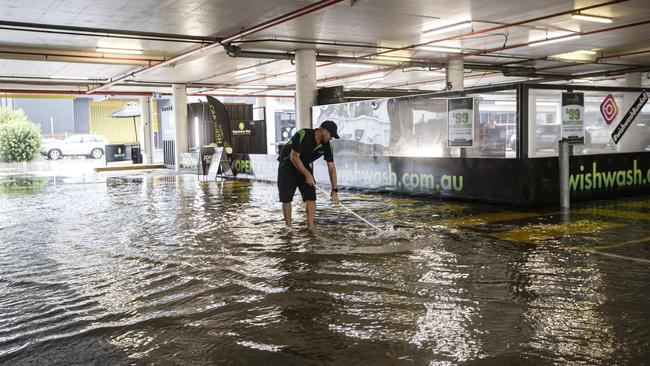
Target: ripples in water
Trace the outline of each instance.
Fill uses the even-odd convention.
[[[287,230],[282,224],[275,186],[240,181],[200,182],[191,176],[168,177],[138,176],[75,184],[40,180],[36,189],[18,191],[16,180],[0,196],[1,231],[0,260],[0,363],[9,364],[221,364],[425,364],[623,364],[646,362],[649,337],[645,326],[650,306],[646,266],[594,257],[588,254],[512,243],[474,232],[459,231],[451,224],[455,219],[492,209],[485,206],[343,192],[344,204],[385,230],[379,233],[329,203],[319,203],[317,234],[306,233],[303,208],[294,209],[296,229]]]

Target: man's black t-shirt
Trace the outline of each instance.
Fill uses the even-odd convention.
[[[321,156],[324,156],[324,160],[328,162],[333,162],[333,156],[331,142],[321,144],[317,144],[315,140],[315,129],[301,129],[292,136],[291,140],[284,146],[278,158],[281,166],[288,164],[292,166],[290,163],[291,151],[294,150],[300,154],[300,158],[304,165],[309,169],[309,164],[316,160]]]

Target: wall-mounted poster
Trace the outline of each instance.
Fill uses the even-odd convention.
[[[585,131],[584,110],[584,93],[562,92],[562,129],[561,133],[562,139],[567,141],[571,144],[584,144]]]
[[[470,97],[464,98],[448,99],[448,147],[474,147],[474,98]]]

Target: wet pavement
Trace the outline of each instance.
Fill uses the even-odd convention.
[[[650,196],[578,204],[570,210],[530,209],[341,191],[342,203],[383,230],[379,232],[319,197],[316,234],[305,232],[304,207],[296,202],[294,210],[295,230],[284,228],[275,185],[243,181],[203,182],[194,175],[175,175],[168,171],[96,175],[84,167],[93,161],[0,165],[0,365],[64,364],[177,365],[486,365],[645,364],[649,358],[650,336],[647,326],[650,315]]]

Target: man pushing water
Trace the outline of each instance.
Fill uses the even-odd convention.
[[[338,194],[336,168],[334,164],[331,140],[339,137],[337,133],[337,125],[332,121],[323,121],[319,128],[313,129],[302,129],[296,132],[282,150],[278,158],[279,163],[278,174],[278,185],[280,200],[282,204],[283,214],[285,222],[288,227],[292,227],[292,208],[291,203],[297,187],[306,205],[307,217],[307,228],[311,231],[315,230],[314,222],[316,194],[316,186],[313,174],[312,162],[323,156],[327,164],[330,181],[332,189],[331,198],[334,203],[339,203]]]

